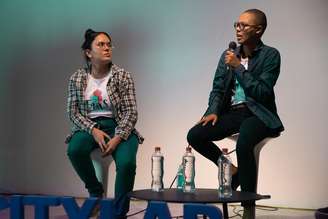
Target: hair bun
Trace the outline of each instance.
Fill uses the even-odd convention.
[[[94,32],[95,34],[95,31],[89,28],[89,30],[88,28],[85,32],[85,39],[88,39]]]

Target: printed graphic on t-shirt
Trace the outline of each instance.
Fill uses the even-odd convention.
[[[108,111],[110,110],[110,106],[107,99],[104,99],[103,101],[102,92],[100,90],[96,89],[93,93],[94,94],[90,97],[89,104],[89,108],[91,112],[94,111]]]
[[[92,102],[99,103],[100,105],[102,100],[101,91],[97,89],[97,91],[96,89],[93,93],[93,96],[91,98]]]
[[[107,86],[109,78],[109,74],[105,78],[97,79],[93,78],[92,75],[89,75],[88,80],[87,87],[85,91],[85,99],[87,103],[88,113],[88,117],[93,118],[94,118],[102,116],[108,117],[112,117],[112,106],[109,99],[107,88]]]

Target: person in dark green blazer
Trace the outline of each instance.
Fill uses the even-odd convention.
[[[233,167],[233,179],[232,186],[235,190],[238,186],[240,180],[241,191],[256,192],[256,166],[253,152],[254,146],[266,137],[271,137],[278,136],[284,129],[283,125],[278,115],[275,100],[274,88],[280,72],[280,68],[281,58],[278,50],[263,43],[261,39],[267,25],[266,15],[261,11],[257,9],[249,9],[242,13],[239,18],[234,24],[236,32],[236,36],[239,46],[235,49],[229,49],[223,52],[220,58],[215,74],[213,82],[213,87],[209,99],[208,107],[204,115],[201,119],[188,133],[187,138],[188,142],[194,149],[217,165],[217,160],[222,153],[218,146],[212,142],[220,140],[239,132],[239,136],[236,147],[238,169]],[[255,218],[255,202],[246,202],[242,204],[245,210],[243,218]]]

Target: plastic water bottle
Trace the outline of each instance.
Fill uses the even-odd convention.
[[[158,192],[163,191],[164,186],[163,183],[163,178],[164,172],[163,168],[164,162],[164,158],[162,154],[161,155],[161,151],[160,147],[155,147],[155,151],[152,156],[151,159],[152,163],[151,168],[152,181],[151,186],[152,191]]]
[[[186,150],[186,152],[183,157],[183,169],[184,177],[185,183],[184,181],[183,191],[186,192],[194,192],[195,190],[195,184],[194,180],[195,176],[195,157],[192,152],[191,149],[191,147],[187,147]]]
[[[183,164],[180,164],[178,169],[177,176],[177,189],[182,190],[183,190],[185,180],[184,177],[183,168]]]
[[[222,198],[228,198],[232,196],[231,180],[232,178],[231,166],[231,162],[230,158],[228,154],[228,150],[227,148],[223,148],[222,151],[222,155],[219,157],[218,162],[218,168],[219,192],[219,197]]]

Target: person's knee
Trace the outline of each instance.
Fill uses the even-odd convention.
[[[93,142],[92,141],[92,137],[89,136],[89,134],[82,132],[78,132],[74,134],[71,140],[68,145],[67,152],[67,154],[69,157],[74,156],[89,156],[92,150],[93,146],[92,147]]]
[[[187,140],[189,144],[189,145],[193,146],[197,145],[200,141],[200,136],[198,131],[194,128],[190,129],[187,135]]]
[[[90,152],[84,149],[82,146],[78,145],[69,144],[67,151],[67,156],[70,157],[75,157],[80,156],[78,157],[85,156],[89,156],[90,154]]]

